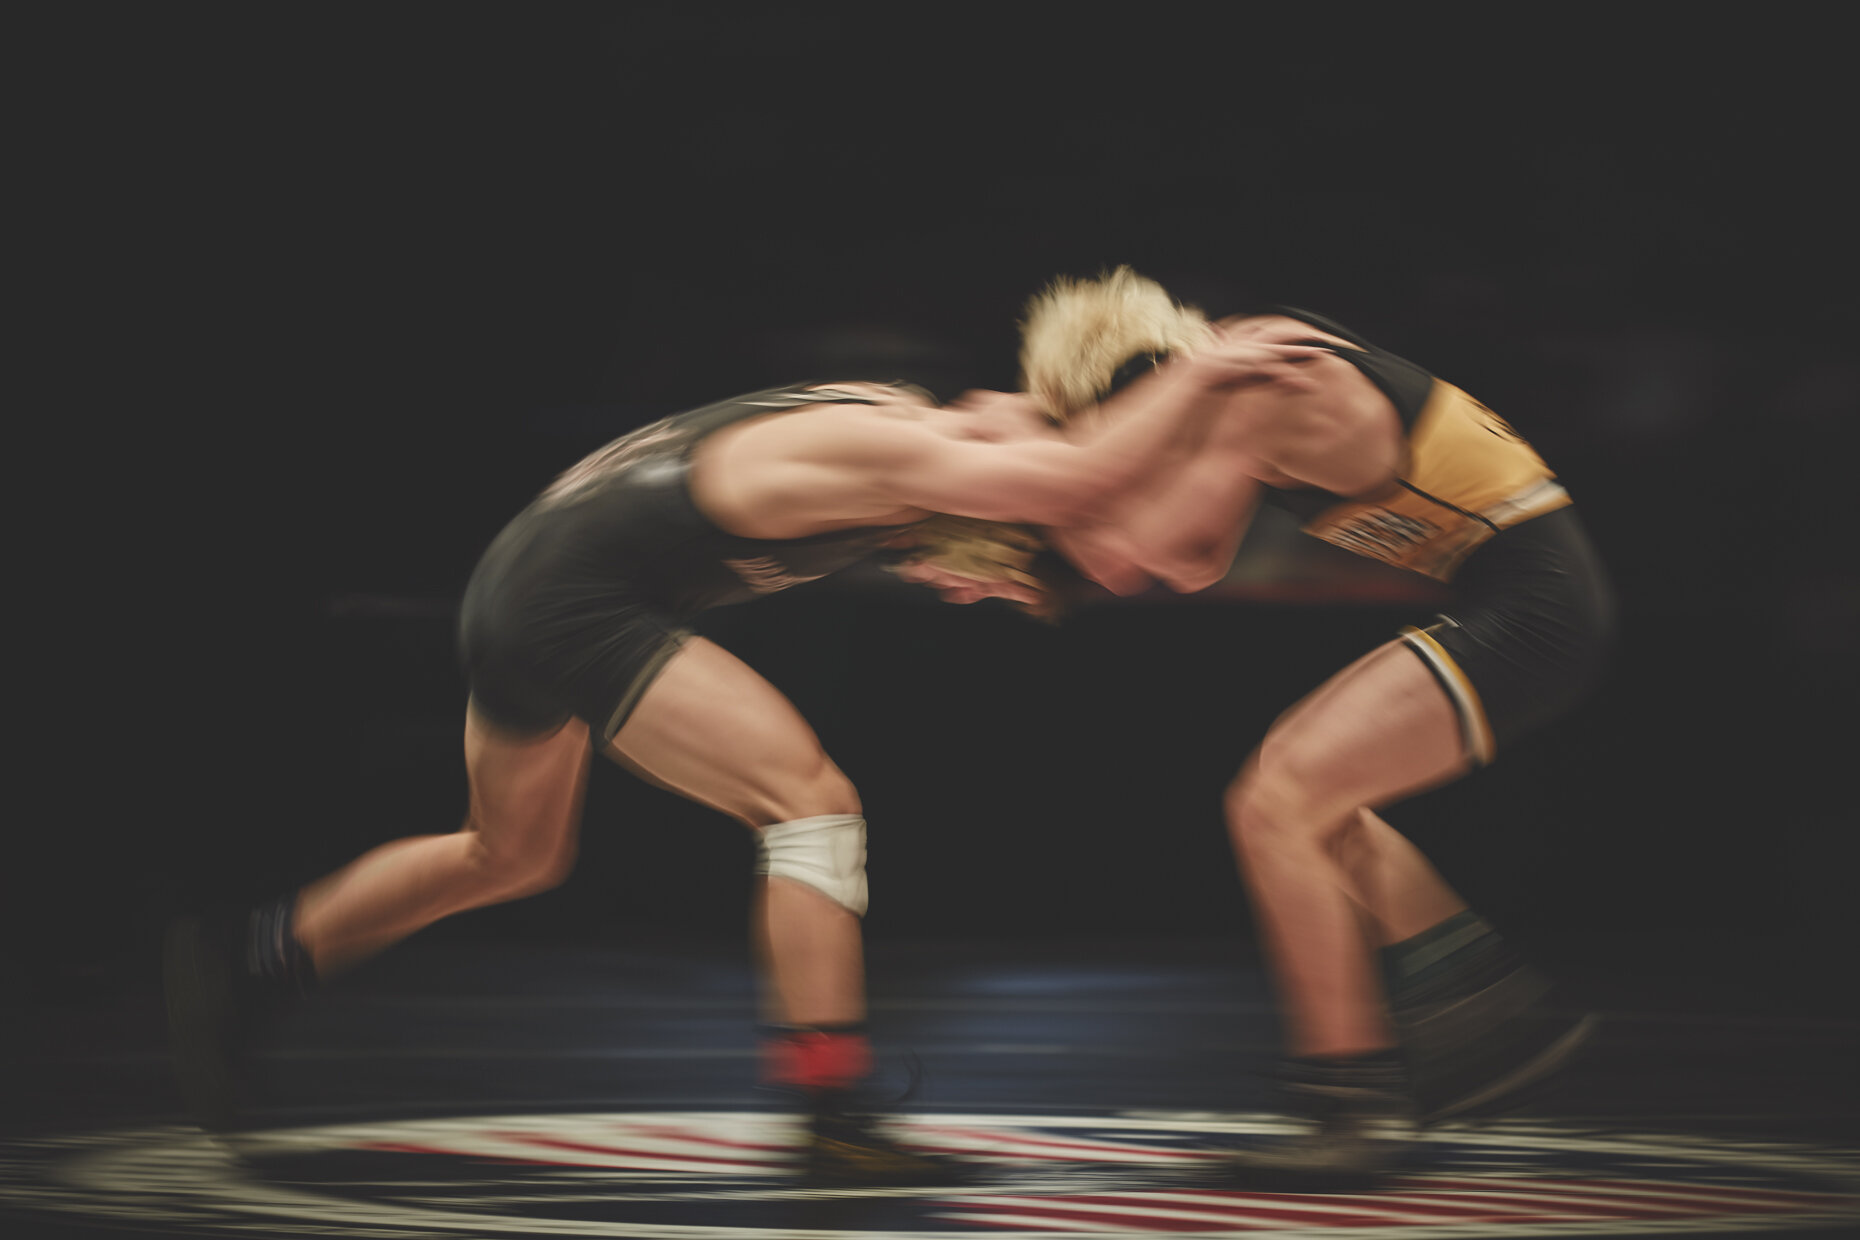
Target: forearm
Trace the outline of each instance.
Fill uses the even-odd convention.
[[[1188,463],[1206,442],[1209,427],[1231,402],[1234,388],[1209,383],[1206,376],[1187,366],[1166,369],[1109,399],[1100,407],[1091,433],[1078,441],[1098,480],[1096,498],[1102,500],[1125,494],[1168,467]]]
[[[1237,388],[1296,387],[1303,381],[1298,365],[1318,351],[1308,347],[1272,345],[1221,349],[1172,363],[1105,403],[1105,429],[1082,442],[1054,437],[1003,443],[966,442],[930,433],[866,437],[862,444],[879,449],[880,463],[862,465],[878,491],[893,500],[935,512],[1046,526],[1081,526],[1109,501],[1173,463],[1181,467],[1205,451],[1202,440],[1210,429],[1243,415],[1245,403],[1234,400]]]
[[[1206,453],[1212,437],[1233,429],[1232,420],[1244,406],[1235,402],[1242,391],[1291,394],[1312,387],[1304,366],[1324,351],[1292,344],[1223,341],[1195,355],[1175,359],[1154,373],[1100,404],[1086,433],[1075,438],[1099,472],[1099,498],[1116,495],[1174,466],[1188,468]]]
[[[1115,558],[1120,566],[1111,570],[1161,580],[1179,592],[1194,592],[1218,581],[1229,569],[1262,494],[1259,484],[1243,471],[1242,464],[1229,453],[1210,449],[1183,467],[1166,470],[1127,492],[1098,511],[1085,526],[1054,542],[1077,563],[1074,547]],[[1081,569],[1102,582],[1100,575],[1081,563]]]

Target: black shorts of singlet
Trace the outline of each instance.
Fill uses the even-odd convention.
[[[603,747],[618,732],[658,673],[693,633],[685,616],[594,557],[574,537],[563,537],[550,513],[521,515],[501,532],[482,557],[464,592],[459,619],[458,648],[474,711],[497,730],[517,737],[550,736],[575,717],[590,724],[592,744]]]
[[[1616,625],[1614,598],[1605,570],[1573,508],[1566,507],[1498,532],[1463,564],[1454,578],[1455,602],[1432,626],[1404,629],[1401,640],[1426,663],[1458,708],[1470,758],[1483,766],[1514,739],[1569,712],[1590,695],[1604,674],[1613,652]]]

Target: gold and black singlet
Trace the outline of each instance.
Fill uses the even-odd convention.
[[[1299,342],[1324,346],[1360,370],[1394,404],[1404,431],[1406,459],[1392,487],[1373,497],[1347,497],[1316,489],[1267,488],[1267,499],[1299,516],[1306,532],[1343,549],[1447,582],[1471,552],[1501,530],[1570,504],[1570,498],[1546,463],[1501,417],[1465,392],[1321,316],[1297,309],[1276,308],[1274,312],[1309,324],[1356,347],[1341,347],[1322,339]]]
[[[1403,627],[1399,640],[1432,672],[1459,713],[1467,757],[1482,765],[1513,740],[1568,711],[1589,694],[1604,672],[1614,640],[1614,602],[1606,573],[1565,490],[1543,459],[1502,418],[1462,390],[1322,317],[1302,310],[1274,310],[1350,343],[1310,340],[1355,365],[1393,404],[1404,431],[1405,458],[1394,483],[1374,496],[1346,497],[1316,489],[1266,488],[1266,499],[1300,517],[1306,532],[1344,549],[1452,584],[1451,608],[1429,627]]]

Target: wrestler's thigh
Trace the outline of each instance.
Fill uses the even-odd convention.
[[[494,856],[508,859],[552,857],[571,852],[580,819],[590,757],[587,724],[573,719],[552,734],[540,737],[516,736],[490,723],[474,706],[468,706],[464,739],[465,762],[471,801],[465,827],[478,833],[485,848]]]
[[[861,812],[855,793],[825,753],[811,725],[779,690],[737,657],[705,638],[687,640],[642,694],[632,714],[608,747],[608,756],[656,783],[755,826],[821,814]]]
[[[1288,776],[1311,786],[1339,810],[1386,805],[1465,774],[1470,768],[1458,714],[1452,701],[1420,659],[1399,642],[1390,642],[1351,664],[1281,716],[1264,738],[1254,761],[1266,772]]]

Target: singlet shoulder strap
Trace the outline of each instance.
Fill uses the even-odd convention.
[[[1317,328],[1322,331],[1341,338],[1362,349],[1374,351],[1376,347],[1359,334],[1327,317],[1301,308],[1281,305],[1274,305],[1262,312],[1291,318]]]
[[[1396,409],[1404,430],[1412,427],[1433,391],[1435,379],[1430,372],[1373,344],[1359,334],[1319,314],[1294,307],[1274,306],[1268,312],[1297,320],[1350,343],[1354,348],[1333,350],[1336,354],[1352,364],[1382,391]]]

